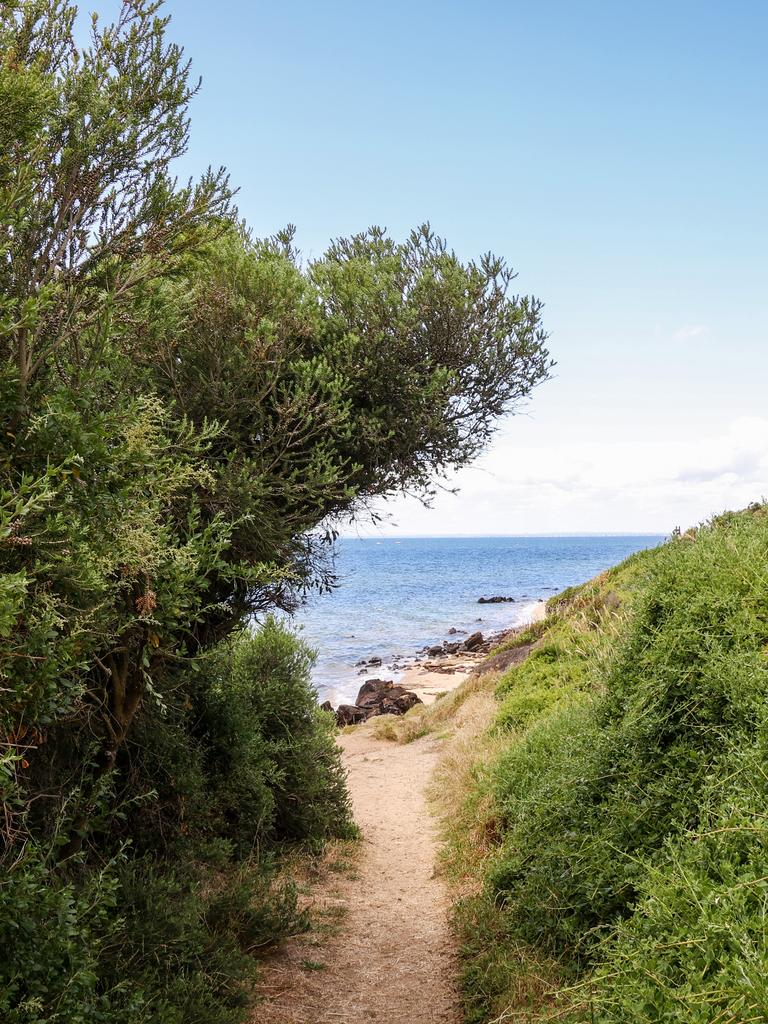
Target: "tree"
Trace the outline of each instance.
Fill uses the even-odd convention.
[[[247,632],[255,613],[294,606],[308,587],[332,585],[332,572],[325,557],[339,520],[364,515],[372,499],[402,489],[430,500],[438,476],[470,462],[487,442],[503,412],[512,411],[549,375],[539,301],[510,292],[513,276],[500,258],[464,263],[426,225],[398,244],[378,228],[333,243],[323,257],[305,266],[294,248],[292,229],[255,241],[236,220],[226,174],[210,171],[197,183],[177,184],[172,162],[187,148],[189,102],[196,89],[181,49],[167,42],[160,2],[125,0],[115,24],[103,27],[94,18],[89,46],[79,50],[69,0],[11,0],[0,7],[0,901],[34,946],[35,893],[47,885],[62,929],[51,932],[61,984],[24,989],[43,1020],[47,1005],[80,1005],[66,968],[77,939],[88,932],[80,979],[89,1006],[109,1007],[110,1019],[146,1021],[138,998],[120,976],[113,995],[98,994],[101,949],[126,948],[124,964],[152,962],[148,986],[172,986],[157,968],[165,955],[146,954],[139,895],[147,884],[176,919],[176,872],[185,869],[189,958],[222,941],[193,865],[203,856],[190,836],[190,819],[215,849],[225,889],[242,868],[243,851],[289,838],[317,841],[346,828],[346,804],[328,720],[314,707],[307,679],[309,656],[272,623],[255,642]],[[196,981],[194,1010],[180,999],[171,1019],[233,1020],[208,1014],[209,978]],[[132,845],[131,884],[100,876],[104,862]],[[291,900],[263,896],[270,887],[260,867],[257,888],[286,928],[296,924]],[[178,962],[177,996],[189,974],[184,945]],[[277,933],[267,913],[253,934]],[[165,932],[145,944],[166,949]]]
[[[225,173],[209,171],[199,183],[180,187],[170,174],[171,163],[185,151],[189,137],[188,103],[195,91],[181,48],[165,41],[166,18],[159,18],[159,0],[125,0],[116,23],[103,29],[93,16],[90,46],[79,51],[74,39],[75,6],[67,0],[14,0],[4,4],[0,16],[0,269],[0,339],[17,370],[20,402],[37,376],[65,367],[70,374],[98,360],[112,325],[130,315],[131,294],[138,285],[173,271],[181,254],[194,248],[229,211],[230,194]]]
[[[470,462],[485,447],[500,416],[525,400],[550,371],[539,301],[509,293],[513,275],[502,260],[487,254],[479,263],[463,264],[425,224],[399,245],[378,228],[334,243],[322,258],[303,269],[289,231],[271,240],[254,242],[240,229],[218,239],[203,257],[190,262],[183,279],[160,283],[143,297],[145,331],[131,338],[131,361],[141,363],[166,403],[201,427],[213,417],[223,428],[210,450],[212,473],[217,477],[208,514],[238,509],[242,523],[234,530],[227,558],[278,560],[291,568],[285,582],[310,582],[321,561],[312,557],[312,532],[319,524],[357,515],[372,499],[402,489],[430,499],[436,477]],[[272,603],[290,604],[291,593],[244,593],[242,611],[247,614]]]
[[[512,272],[493,255],[465,264],[425,225],[399,244],[377,228],[333,243],[321,259],[304,267],[288,232],[257,242],[235,220],[226,175],[210,172],[197,184],[178,185],[171,172],[188,139],[189,66],[179,48],[167,42],[158,1],[126,0],[115,24],[102,28],[94,18],[89,47],[79,51],[74,37],[75,7],[66,0],[17,0],[3,6],[0,22],[0,336],[6,357],[0,373],[0,409],[8,428],[0,440],[0,646],[6,845],[17,850],[27,834],[52,836],[63,860],[80,851],[116,808],[110,794],[126,779],[125,745],[137,723],[159,709],[175,708],[179,743],[195,743],[182,712],[196,700],[197,674],[211,651],[260,611],[294,605],[306,588],[333,582],[324,556],[338,519],[363,514],[371,499],[402,489],[430,498],[436,477],[471,461],[487,442],[500,415],[516,408],[550,372],[539,301],[511,294]],[[156,781],[147,776],[135,789],[146,795]]]

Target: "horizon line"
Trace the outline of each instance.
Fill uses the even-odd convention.
[[[572,532],[559,532],[527,533],[488,533],[484,534],[466,533],[438,534],[387,534],[364,536],[347,533],[340,533],[338,539],[367,540],[408,539],[483,539],[550,538],[554,537],[567,538],[594,537],[669,537],[670,531],[597,531],[570,533]]]

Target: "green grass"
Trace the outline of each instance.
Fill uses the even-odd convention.
[[[302,968],[308,971],[315,972],[319,972],[326,969],[326,965],[322,962],[310,959],[302,959],[300,963]]]
[[[500,728],[524,728],[559,706],[584,700],[599,685],[593,670],[609,648],[613,638],[626,620],[642,569],[650,557],[649,552],[641,552],[586,584],[569,589],[547,601],[547,619],[531,625],[503,645],[502,650],[533,644],[531,652],[523,663],[512,668],[502,676],[498,689],[500,707],[497,724]]]
[[[501,679],[493,745],[478,744],[478,761],[463,788],[463,803],[480,809],[489,841],[479,857],[456,834],[465,818],[457,811],[447,828],[449,872],[465,889],[457,905],[457,924],[462,942],[466,1020],[476,1022],[554,1019],[606,1024],[666,1022],[736,1024],[768,1019],[768,520],[764,506],[729,516],[631,559],[586,585],[550,600],[549,617],[528,659]]]

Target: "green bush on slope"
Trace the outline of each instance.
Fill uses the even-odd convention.
[[[624,604],[632,592],[633,583],[650,553],[638,552],[623,563],[583,585],[571,588],[551,598],[547,604],[548,619],[534,623],[501,648],[533,644],[533,649],[524,662],[502,677],[498,689],[501,704],[497,724],[502,728],[524,728],[559,703],[582,698],[593,691],[594,662],[601,658],[621,618]]]
[[[539,687],[581,695],[579,701],[541,699],[541,715],[513,722],[517,729],[490,773],[499,844],[487,867],[485,905],[497,935],[489,951],[468,944],[467,998],[471,1019],[481,1020],[505,1007],[514,974],[497,969],[511,949],[522,948],[556,967],[558,996],[540,1002],[537,1012],[588,1021],[742,1021],[767,1019],[765,904],[768,870],[767,776],[765,772],[768,618],[768,521],[762,508],[718,519],[692,537],[679,538],[617,572],[637,580],[629,614],[594,623],[597,640],[579,646],[584,657],[578,671],[567,671],[576,654],[561,643],[545,674],[546,655],[510,673],[500,718],[518,683],[537,672]],[[551,628],[555,635],[570,631],[573,645],[583,590],[562,603]],[[595,583],[606,596],[610,579]]]
[[[218,820],[216,834],[229,836],[243,848],[250,848],[255,834],[267,835],[272,842],[322,843],[326,838],[351,835],[350,806],[332,715],[320,709],[309,680],[314,654],[271,616],[255,636],[248,631],[234,637],[227,646],[215,654],[203,694],[204,708],[196,726],[206,746],[206,769],[215,781],[217,810],[230,824]],[[257,807],[255,821],[241,822],[250,793],[258,793],[262,786],[268,791],[268,808]]]

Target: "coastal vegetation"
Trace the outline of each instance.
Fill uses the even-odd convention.
[[[667,1021],[737,1024],[768,1018],[765,927],[768,844],[765,762],[768,624],[765,567],[768,560],[768,508],[760,505],[719,517],[548,601],[549,618],[509,642],[531,648],[527,658],[507,671],[474,678],[458,707],[475,702],[475,722],[446,721],[455,731],[434,791],[446,825],[445,866],[457,897],[455,918],[462,949],[465,1014],[470,1022],[550,1020],[612,1024]],[[439,728],[447,728],[438,703],[431,714]]]
[[[517,410],[551,371],[539,301],[513,293],[513,272],[493,254],[464,262],[425,224],[398,241],[377,227],[332,242],[319,259],[303,260],[292,227],[256,239],[237,211],[235,190],[223,168],[182,183],[175,175],[190,142],[189,107],[198,88],[158,0],[124,0],[114,24],[85,23],[70,0],[9,0],[0,7],[0,1019],[9,1024],[233,1024],[248,1019],[263,953],[310,924],[290,866],[311,864],[329,842],[356,838],[335,720],[318,706],[310,678],[314,654],[285,623],[309,592],[334,586],[333,543],[340,525],[369,515],[378,498],[398,491],[430,500],[444,475],[467,464],[484,449],[501,414]],[[399,742],[401,793],[409,792],[420,737],[444,742],[433,793],[444,827],[443,866],[454,892],[467,1024],[556,1020],[584,1024],[746,1024],[767,1019],[768,745],[768,506],[716,518],[549,600],[548,618],[510,636],[464,684],[401,717],[377,716],[366,735]],[[414,855],[434,891],[427,826]]]
[[[550,370],[538,301],[512,294],[512,272],[494,255],[464,263],[425,225],[399,243],[377,228],[335,241],[317,261],[303,263],[290,230],[256,240],[238,217],[226,172],[214,169],[185,185],[173,176],[189,142],[188,106],[196,90],[183,50],[169,41],[160,2],[125,1],[115,24],[84,26],[69,0],[12,0],[0,9],[0,800],[0,1017],[9,1024],[191,1024],[229,1024],[246,1018],[257,959],[267,946],[307,925],[293,884],[279,871],[289,850],[311,856],[329,838],[354,834],[332,721],[317,705],[308,679],[313,654],[269,613],[294,608],[309,589],[333,585],[332,543],[338,522],[365,514],[372,499],[399,489],[429,499],[439,475],[468,463],[486,445],[498,417],[525,399]]]

